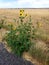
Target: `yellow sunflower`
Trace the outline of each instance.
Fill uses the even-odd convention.
[[[20,16],[20,17],[24,17],[24,10],[20,10],[20,14],[19,12]]]
[[[41,22],[37,22],[37,26],[40,27],[42,26],[42,23]]]

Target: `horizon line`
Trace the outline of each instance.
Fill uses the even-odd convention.
[[[0,8],[1,9],[49,9],[49,8]]]

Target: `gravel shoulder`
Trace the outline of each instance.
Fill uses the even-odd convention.
[[[0,43],[0,65],[35,65],[33,64],[29,61],[27,61],[24,59],[17,56],[13,54],[8,52],[5,47],[3,43]]]

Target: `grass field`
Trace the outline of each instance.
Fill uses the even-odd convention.
[[[31,21],[32,21],[32,25],[35,27],[35,29],[39,29],[35,32],[36,36],[35,39],[32,39],[32,41],[34,41],[36,43],[35,48],[33,48],[33,45],[30,47],[30,50],[28,52],[31,53],[31,57],[34,57],[37,61],[39,61],[39,63],[41,62],[41,63],[43,63],[44,65],[48,65],[49,64],[49,60],[48,60],[48,63],[47,63],[47,54],[46,53],[47,53],[47,51],[49,50],[49,9],[24,9],[25,12],[24,12],[24,14],[27,14],[26,18],[24,18],[24,22],[26,22],[29,21],[29,17],[31,15]],[[5,26],[0,29],[0,42],[2,42],[2,40],[5,34],[7,33],[8,30],[7,25],[9,25],[12,24],[15,29],[16,26],[18,26],[18,22],[19,22],[19,13],[21,13],[19,12],[20,11],[20,9],[0,9],[0,24],[2,22],[2,19],[4,22],[3,24]],[[48,52],[48,57],[49,57],[49,52]],[[34,49],[35,52],[33,52],[33,49]],[[46,59],[44,55],[46,55]],[[38,65],[41,65],[37,63]],[[39,51],[38,49],[40,49]],[[41,52],[41,54],[39,54]],[[37,56],[39,54],[39,56]],[[43,57],[45,58],[43,59]],[[35,50],[36,50],[36,51]],[[48,58],[49,59],[49,58]],[[43,62],[42,61],[43,61]]]
[[[41,24],[41,29],[43,29],[45,33],[47,33],[49,36],[49,9],[24,9],[25,11],[26,14],[27,12],[27,19],[30,14],[31,16],[31,18],[34,25],[36,26],[36,22],[40,22]],[[16,23],[17,23],[19,16],[19,10],[21,9],[0,9],[0,20],[3,19],[4,19],[6,24],[10,24],[11,23],[15,25],[16,25],[14,21],[16,21]],[[26,19],[25,18],[25,20],[26,20]]]

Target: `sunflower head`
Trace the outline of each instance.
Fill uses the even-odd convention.
[[[20,15],[20,17],[24,17],[24,10],[23,9],[19,11],[21,12],[19,13]]]
[[[19,11],[23,13],[25,11],[22,9]]]
[[[42,26],[42,23],[41,22],[37,22],[37,26],[40,27]]]

